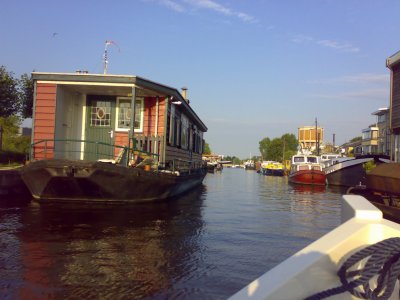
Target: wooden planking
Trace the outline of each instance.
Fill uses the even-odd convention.
[[[156,103],[156,97],[146,97],[144,102],[145,104],[145,110],[143,123],[143,134],[148,135],[156,135],[156,130],[155,125],[157,112]],[[163,135],[164,129],[164,108],[165,102],[164,98],[159,98],[159,105],[158,126],[158,130],[157,135]]]
[[[393,76],[392,97],[392,108],[391,106],[392,114],[392,123],[391,125],[393,130],[397,131],[396,132],[400,131],[400,66],[398,63],[393,70]]]
[[[128,132],[115,132],[114,144],[118,146],[128,146]]]
[[[55,84],[51,84],[47,83],[48,84],[42,83],[37,83],[37,89],[36,87],[37,94],[41,95],[46,94],[53,94],[55,93],[55,89],[56,85]]]
[[[35,123],[36,125],[37,126],[41,128],[42,127],[46,127],[53,126],[54,124],[54,118],[52,119],[39,118],[41,119],[36,119]]]
[[[34,141],[36,142],[43,139],[54,139],[55,129],[56,100],[57,84],[47,84],[37,83],[36,90],[36,95],[34,122]],[[52,148],[55,146],[48,144],[47,151],[47,158],[53,158],[53,153]],[[43,155],[40,154],[40,151],[35,151],[35,159],[44,159]],[[37,147],[43,147],[41,145]]]
[[[200,160],[202,159],[202,155],[197,153],[192,152],[192,156],[191,156],[189,151],[188,150],[180,149],[175,147],[169,146],[167,146],[166,149],[166,161],[170,161],[174,159],[193,160]]]

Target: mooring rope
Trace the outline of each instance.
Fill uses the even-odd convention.
[[[337,274],[342,284],[341,286],[323,291],[306,298],[306,300],[317,300],[322,299],[348,291],[353,295],[361,299],[386,300],[392,295],[396,281],[400,276],[400,238],[396,237],[384,240],[369,246],[351,255],[343,264],[340,268]],[[363,259],[367,259],[364,268],[357,270],[349,270],[352,266],[359,264]],[[375,289],[371,289],[369,280],[377,276],[376,281],[377,285]]]

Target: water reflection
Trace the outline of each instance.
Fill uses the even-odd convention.
[[[292,188],[292,190],[294,193],[303,194],[308,194],[325,193],[326,191],[326,186],[316,185],[306,185],[289,183]]]
[[[274,266],[338,225],[340,221],[340,192],[327,187],[323,190],[289,185],[286,177],[261,176],[255,172],[241,169],[224,169],[221,173],[207,174],[202,187],[172,201],[130,206],[40,206],[34,203],[22,205],[0,205],[0,298],[38,298],[74,298],[182,299],[225,299]]]
[[[14,244],[18,259],[8,261],[10,265],[3,272],[2,278],[10,278],[10,273],[19,273],[12,282],[2,282],[2,296],[13,298],[29,298],[29,294],[36,298],[110,298],[116,295],[135,295],[134,298],[169,290],[179,277],[186,277],[196,270],[196,261],[188,262],[193,253],[198,251],[198,237],[202,230],[201,208],[206,192],[205,187],[201,187],[174,201],[160,203],[118,207],[112,206],[81,207],[71,206],[40,206],[33,203],[11,222],[18,228],[17,239]]]

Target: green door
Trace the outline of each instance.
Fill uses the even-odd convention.
[[[115,115],[116,97],[105,96],[89,95],[87,97],[87,106],[86,129],[85,160],[112,159],[114,154],[114,146]]]

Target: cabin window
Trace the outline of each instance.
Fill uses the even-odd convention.
[[[307,160],[308,162],[313,163],[317,163],[317,158],[315,157],[308,157]]]
[[[131,98],[127,97],[121,98],[117,98],[116,122],[116,131],[129,131],[131,124]],[[143,127],[144,105],[144,99],[137,97],[135,101],[135,131],[139,132],[143,131]]]
[[[179,111],[175,109],[175,113],[173,119],[173,133],[174,131],[173,138],[173,145],[177,146],[178,148],[181,144],[181,138],[180,134],[181,130],[181,118],[180,113]]]
[[[304,157],[294,157],[294,162],[304,162]]]
[[[188,132],[189,134],[189,122],[188,118],[183,115],[181,117],[182,124],[181,133],[181,145],[183,149],[188,149],[189,137]]]
[[[90,125],[94,127],[107,127],[111,126],[111,103],[108,101],[93,101],[92,104],[91,108],[91,112]]]
[[[199,148],[198,150],[200,154],[203,153],[203,144],[204,146],[203,139],[203,132],[200,131],[199,134]]]
[[[169,145],[174,146],[175,146],[175,134],[176,136],[175,127],[175,106],[171,104],[170,109],[168,115],[168,120],[168,139]]]

